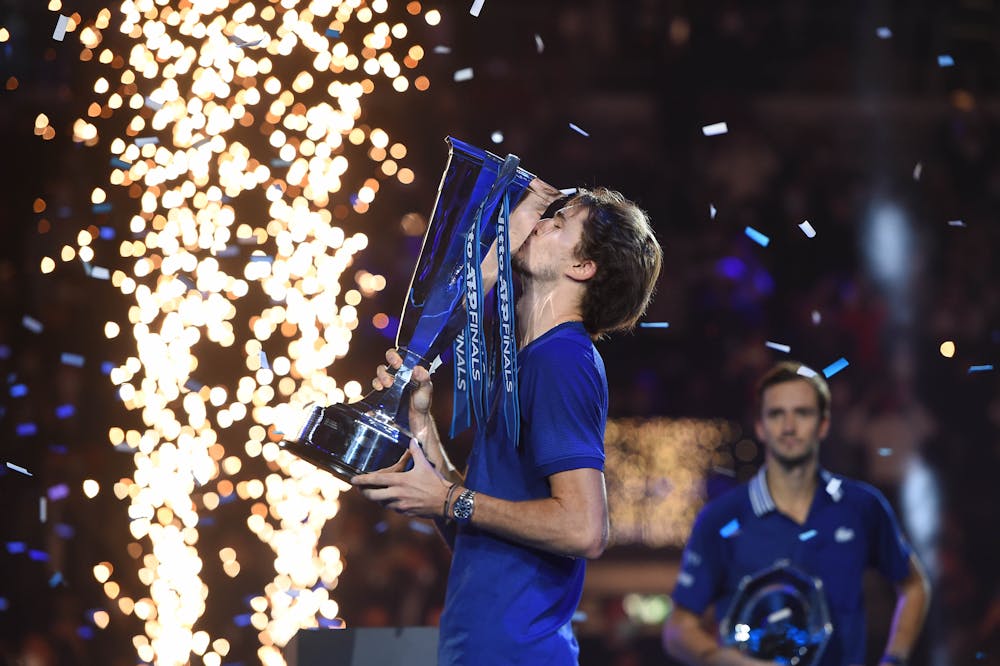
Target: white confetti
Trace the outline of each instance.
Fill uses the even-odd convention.
[[[110,279],[110,272],[108,268],[100,266],[93,266],[90,272],[90,276],[96,279],[100,279],[105,280]]]
[[[504,134],[500,131],[494,131],[491,135],[491,141],[496,144],[502,143],[504,139]]]
[[[536,48],[537,53],[541,54],[544,50],[544,43],[540,35],[536,33],[534,37]]]
[[[163,108],[163,103],[157,101],[147,96],[145,99],[145,106],[154,110],[159,110]]]
[[[438,54],[451,54],[451,48],[447,46],[443,45],[438,45],[433,48],[433,53]]]
[[[766,341],[765,346],[772,349],[786,353],[790,353],[791,349],[789,345],[770,341]]]
[[[922,162],[918,162],[914,167],[912,175],[914,180],[919,181],[921,176],[922,170]]]
[[[474,1],[470,9],[470,14],[473,16],[478,17],[485,3],[485,0],[474,0]]]
[[[890,39],[892,36],[892,32],[890,28],[885,26],[879,26],[876,31],[877,36],[881,39]]]
[[[710,219],[714,220],[715,219],[717,214],[717,210],[715,206],[713,206],[715,205],[710,203],[709,210],[710,215]]]
[[[817,310],[813,310],[811,314],[811,320],[814,325],[818,325],[821,323],[822,319],[821,313]]]
[[[720,122],[712,124],[701,127],[704,136],[714,136],[728,133],[728,127],[726,122]]]
[[[58,21],[53,33],[52,38],[57,41],[63,41],[67,30],[70,17],[60,14]]]
[[[806,377],[815,377],[818,373],[807,366],[801,364],[796,372],[799,375]]]
[[[966,227],[966,224],[961,220],[949,220],[947,225],[954,227]]]
[[[41,523],[45,523],[47,520],[47,497],[43,496],[39,498],[39,519]]]
[[[808,220],[798,225],[799,227],[808,238],[814,238],[816,235],[816,231]]]
[[[151,137],[137,137],[135,140],[135,146],[142,147],[149,144],[156,145],[159,143],[158,137],[153,136]]]
[[[578,126],[571,122],[569,124],[569,128],[585,137],[589,137],[590,135],[589,133]]]
[[[577,193],[578,192],[578,188],[567,188],[563,189],[558,190],[565,196],[571,196]]]
[[[453,77],[454,81],[458,82],[470,80],[473,78],[473,68],[468,67],[455,71]]]
[[[10,462],[6,462],[6,466],[11,469],[27,476],[34,476],[25,468]]]

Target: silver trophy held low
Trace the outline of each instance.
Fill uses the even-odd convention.
[[[407,450],[412,434],[397,422],[406,389],[416,365],[427,367],[459,336],[469,328],[466,304],[468,277],[468,255],[483,256],[498,237],[497,215],[522,196],[534,176],[518,167],[519,159],[509,154],[506,159],[448,137],[449,156],[403,308],[395,345],[403,361],[390,388],[372,392],[356,403],[312,407],[297,437],[281,442],[287,450],[345,480],[395,464]],[[471,238],[478,238],[479,247],[474,253],[470,250]]]
[[[770,567],[742,580],[728,612],[720,625],[720,640],[725,645],[734,647],[751,656],[793,666],[809,666],[819,663],[833,630],[820,580],[805,573],[783,560]]]

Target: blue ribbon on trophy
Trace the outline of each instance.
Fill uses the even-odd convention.
[[[313,406],[296,438],[281,442],[286,449],[344,479],[392,465],[405,453],[412,434],[397,421],[412,372],[417,364],[429,367],[453,342],[456,403],[452,427],[453,434],[471,425],[472,418],[481,424],[498,408],[508,434],[516,441],[519,428],[516,349],[509,237],[511,203],[519,200],[535,176],[519,167],[519,159],[511,154],[504,158],[449,137],[449,156],[403,309],[395,345],[404,361],[389,389],[373,392],[357,403]],[[487,343],[482,275],[483,250],[490,251],[495,241],[498,263],[494,344]]]
[[[508,154],[490,191],[476,212],[477,219],[466,235],[464,273],[465,277],[467,322],[453,344],[454,368],[454,405],[451,433],[452,438],[469,427],[473,416],[482,425],[489,416],[488,406],[491,402],[500,409],[507,435],[516,445],[519,433],[519,410],[517,398],[517,368],[509,236],[510,202],[512,185],[518,174],[518,158]],[[482,277],[483,217],[499,197],[499,206],[495,234],[498,269],[497,282],[497,322],[499,345],[499,359],[487,352],[485,324],[485,302]],[[498,362],[502,379],[496,394],[492,392],[497,376],[494,360]],[[488,228],[494,225],[487,220]]]

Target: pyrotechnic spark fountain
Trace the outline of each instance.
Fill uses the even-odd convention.
[[[364,232],[348,236],[338,223],[368,210],[386,178],[411,183],[414,173],[404,165],[407,149],[386,130],[363,123],[364,97],[387,85],[397,93],[428,88],[429,80],[414,73],[425,53],[422,45],[406,42],[414,22],[438,23],[439,13],[409,1],[400,21],[390,24],[387,0],[287,0],[258,4],[212,0],[125,0],[120,6],[120,35],[112,35],[112,11],[103,8],[90,23],[73,14],[65,27],[82,42],[81,61],[97,60],[103,71],[93,84],[94,101],[73,126],[73,141],[109,151],[109,180],[92,189],[94,213],[111,213],[123,236],[113,272],[98,265],[96,225],[79,231],[76,246],[63,246],[59,260],[81,260],[93,277],[108,273],[114,287],[133,300],[125,317],[105,324],[106,338],[134,337],[134,352],[110,373],[124,406],[140,415],[144,428],[109,427],[109,443],[134,455],[135,473],[113,485],[117,498],[128,501],[133,556],[142,563],[138,579],[149,593],[137,599],[122,595],[136,582],[115,579],[111,562],[98,563],[93,574],[122,612],[142,620],[145,631],[132,639],[140,659],[161,664],[185,664],[198,655],[204,664],[219,665],[230,649],[229,641],[198,628],[212,599],[201,572],[217,555],[227,576],[240,575],[239,553],[229,545],[210,557],[199,549],[199,520],[235,494],[250,505],[245,526],[274,551],[274,579],[250,601],[263,664],[283,664],[280,649],[299,628],[335,620],[339,607],[329,594],[344,566],[336,547],[317,547],[321,529],[337,511],[342,482],[281,450],[277,442],[310,401],[326,404],[360,397],[361,383],[337,381],[327,370],[347,353],[361,301],[385,287],[384,277],[358,271],[352,289],[341,284],[354,256],[369,243]],[[246,373],[231,380],[208,381],[214,359],[237,357]],[[35,132],[45,140],[56,136],[47,116],[38,115]],[[270,473],[253,478],[248,460],[262,458]],[[44,257],[42,272],[56,270],[56,258]],[[93,622],[107,627],[110,615],[100,610]],[[58,13],[62,2],[52,0],[48,9]]]

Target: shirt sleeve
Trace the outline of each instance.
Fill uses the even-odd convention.
[[[903,580],[909,573],[909,561],[913,550],[902,533],[894,513],[884,496],[876,489],[870,486],[866,488],[871,496],[870,507],[866,513],[869,519],[869,529],[871,530],[869,563],[890,580],[896,582]]]
[[[703,510],[696,520],[684,550],[673,597],[675,603],[699,615],[718,597],[721,584],[721,539],[717,530],[712,527],[713,522],[707,512]]]
[[[607,410],[607,388],[592,346],[587,350],[583,345],[554,341],[535,352],[519,378],[522,386],[521,412],[527,438],[526,444],[534,466],[545,476],[572,469],[591,468],[603,470],[605,457],[603,444]]]

